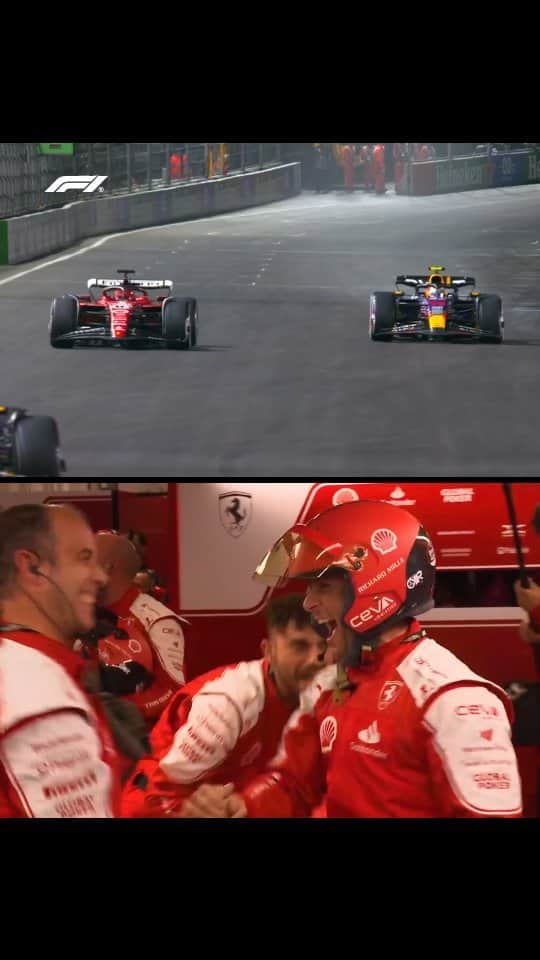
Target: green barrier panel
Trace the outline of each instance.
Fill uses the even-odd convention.
[[[8,222],[5,220],[0,220],[0,264],[8,264]]]
[[[74,143],[38,143],[38,153],[42,155],[73,155]]]

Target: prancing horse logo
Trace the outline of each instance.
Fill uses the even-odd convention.
[[[232,492],[219,496],[219,506],[221,522],[227,532],[232,536],[236,538],[240,537],[246,530],[251,520],[252,514],[252,495],[240,492]]]

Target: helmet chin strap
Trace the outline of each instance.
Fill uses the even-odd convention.
[[[347,626],[344,627],[347,638],[346,652],[340,663],[346,668],[354,668],[362,665],[366,656],[372,655],[380,645],[383,633],[386,625],[379,627],[361,634],[357,633]]]

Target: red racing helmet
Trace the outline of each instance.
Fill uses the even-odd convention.
[[[284,534],[262,561],[255,574],[256,578],[278,586],[291,579],[317,579],[334,570],[342,570],[349,584],[342,622],[356,637],[355,652],[359,656],[362,645],[376,647],[380,639],[381,630],[409,618],[414,618],[434,607],[436,556],[430,537],[417,518],[404,509],[379,501],[355,501],[331,508],[304,524],[297,524]]]

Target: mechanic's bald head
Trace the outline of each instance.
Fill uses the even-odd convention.
[[[95,556],[95,540],[87,519],[77,508],[70,505],[27,504],[12,507],[2,512],[0,523],[0,597],[10,595],[18,576],[18,555],[22,552],[33,557],[32,564],[43,561],[54,566],[59,560],[59,553],[64,549],[71,550],[75,558],[78,551],[85,551]]]
[[[109,581],[100,598],[105,605],[116,603],[131,588],[134,578],[141,568],[141,558],[133,545],[124,535],[108,532],[100,532],[97,536],[97,547],[98,559],[108,576]]]

